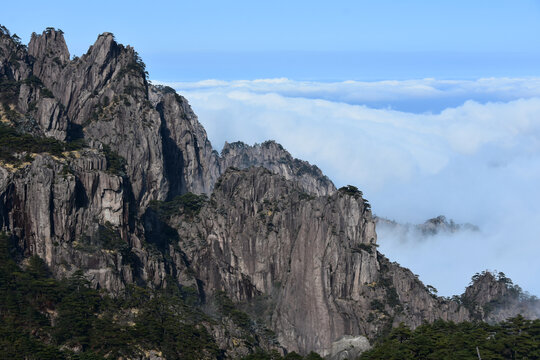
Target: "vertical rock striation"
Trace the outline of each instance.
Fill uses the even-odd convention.
[[[0,158],[0,230],[10,233],[16,240],[23,256],[40,255],[58,278],[80,269],[98,286],[118,294],[130,283],[157,288],[174,279],[182,286],[192,286],[203,300],[225,293],[259,320],[274,330],[280,343],[288,349],[306,353],[313,350],[337,356],[352,345],[364,348],[369,340],[402,322],[412,326],[440,318],[457,322],[473,318],[507,291],[488,282],[467,290],[464,303],[435,296],[408,270],[377,253],[375,225],[370,209],[359,190],[351,186],[337,190],[318,168],[293,157],[273,140],[252,147],[241,143],[226,144],[220,155],[212,148],[205,131],[185,99],[169,88],[148,83],[144,65],[133,48],[118,44],[111,33],[103,33],[81,58],[71,58],[61,31],[49,28],[40,35],[33,34],[27,48],[2,27],[0,31],[0,130],[3,137]],[[221,334],[223,348],[235,345]],[[494,319],[510,312],[491,312]],[[484,288],[495,297],[483,299]]]

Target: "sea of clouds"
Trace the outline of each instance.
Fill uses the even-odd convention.
[[[439,80],[314,82],[274,79],[228,81],[212,80],[165,84],[173,87],[190,101],[215,148],[220,149],[224,143],[240,140],[251,144],[272,139],[282,144],[292,155],[317,165],[339,186],[350,184],[358,186],[372,205],[375,214],[404,223],[419,223],[441,214],[460,223],[472,223],[481,228],[479,232],[460,232],[438,235],[428,239],[405,241],[388,233],[379,233],[380,250],[391,259],[409,268],[426,283],[435,286],[442,295],[461,294],[474,273],[487,269],[502,271],[525,289],[540,296],[540,282],[536,279],[540,269],[540,138],[540,78],[487,78],[476,80]]]

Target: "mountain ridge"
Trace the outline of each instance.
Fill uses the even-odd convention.
[[[317,167],[293,157],[273,140],[252,146],[241,143],[226,144],[218,155],[186,99],[169,88],[149,84],[144,64],[133,48],[116,43],[112,34],[104,32],[82,57],[71,59],[62,33],[50,27],[40,35],[33,34],[28,47],[23,46],[3,27],[0,36],[0,90],[2,131],[18,141],[3,143],[2,151],[11,154],[0,162],[0,229],[11,234],[22,257],[40,256],[56,278],[69,277],[80,269],[93,285],[119,296],[132,284],[155,289],[175,285],[192,289],[203,303],[223,293],[247,308],[260,305],[262,313],[247,311],[275,332],[281,347],[304,354],[314,350],[326,356],[354,355],[365,349],[366,344],[402,322],[412,327],[438,319],[457,321],[510,317],[520,308],[520,300],[495,304],[491,301],[506,297],[508,284],[493,278],[473,283],[494,295],[487,300],[471,289],[462,300],[438,298],[410,272],[377,253],[375,223],[369,204],[354,185],[337,189]],[[238,350],[226,337],[224,329],[220,336],[222,349],[231,357],[250,354],[248,346]],[[489,303],[494,308],[508,305],[504,311],[485,312],[484,306]],[[340,341],[360,348],[354,351],[335,345]],[[262,349],[282,349],[274,343],[261,344]]]

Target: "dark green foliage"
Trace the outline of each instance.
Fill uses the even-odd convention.
[[[368,200],[365,200],[363,201],[364,207],[367,211],[369,211],[371,210],[371,206]]]
[[[36,110],[37,110],[37,102],[35,101],[33,101],[28,104],[28,112],[32,112]]]
[[[370,244],[366,244],[362,243],[351,249],[352,252],[360,252],[360,250],[363,250],[369,253],[370,254],[372,254],[373,250],[373,246]]]
[[[12,258],[13,248],[10,237],[4,234],[0,234],[0,352],[2,358],[19,359],[75,359],[70,351],[62,350],[60,345],[51,339],[57,330],[67,332],[74,330],[78,334],[76,321],[80,321],[81,316],[71,317],[69,313],[59,309],[58,324],[53,328],[45,310],[69,308],[70,304],[78,304],[72,297],[70,285],[49,278],[50,274],[44,262],[39,257],[33,257],[29,259],[26,270],[20,269]],[[92,307],[92,303],[85,298],[84,303]],[[83,286],[80,291],[93,291]],[[72,341],[77,341],[81,338],[77,338]]]
[[[150,208],[157,213],[160,219],[165,220],[175,216],[179,216],[184,214],[189,217],[193,217],[198,214],[204,205],[208,202],[208,198],[205,194],[197,195],[190,192],[183,195],[177,196],[170,201],[150,201]]]
[[[154,349],[162,352],[166,359],[180,359],[223,358],[223,354],[206,327],[214,321],[200,310],[197,289],[176,286],[173,278],[166,280],[170,286],[160,290],[152,290],[132,285],[128,286],[123,297],[113,299],[92,288],[81,271],[77,271],[69,278],[63,281],[53,280],[44,261],[36,256],[29,258],[25,269],[21,269],[11,257],[15,252],[14,244],[9,236],[0,232],[0,357],[14,359],[46,359],[85,360],[128,358],[138,358],[142,349]],[[219,298],[220,307],[223,314],[242,326],[250,327],[251,321],[247,315],[239,311],[225,295],[221,294]],[[269,353],[259,352],[251,359],[282,359],[275,351]],[[116,237],[115,231],[106,227],[104,237]],[[53,326],[50,313],[56,313]],[[297,359],[290,354],[287,359]],[[308,359],[320,359],[315,356]]]
[[[124,87],[124,94],[133,96],[137,94],[135,93],[142,91],[143,91],[144,93],[145,89],[137,86],[132,83],[130,83]]]
[[[90,333],[96,321],[101,298],[97,292],[89,287],[89,283],[86,279],[81,271],[77,271],[67,282],[66,286],[68,291],[66,295],[58,305],[58,317],[53,334],[57,343],[81,347],[83,351],[89,350],[91,343]]]
[[[286,360],[303,360],[304,358],[300,355],[294,351],[289,353],[283,358]]]
[[[165,94],[173,94],[177,92],[172,88],[173,87],[163,85],[155,85],[155,86],[157,89]]]
[[[306,360],[323,360],[323,358],[318,354],[314,352],[311,352],[303,358]]]
[[[103,107],[107,107],[110,103],[110,98],[108,96],[104,96],[102,99],[102,103]]]
[[[482,306],[485,315],[496,309],[518,301],[527,306],[536,307],[540,306],[540,302],[537,297],[523,291],[519,285],[514,285],[511,279],[506,277],[504,273],[501,272],[497,273],[486,270],[475,274],[471,280],[470,285],[487,280],[489,282],[496,282],[503,285],[507,292],[503,295],[495,298]],[[481,318],[483,316],[478,311],[476,303],[465,294],[464,294],[457,300],[474,314],[477,318]]]
[[[356,199],[362,197],[363,193],[356,187],[351,185],[347,185],[338,189],[339,192],[347,195],[352,196]]]
[[[412,331],[402,324],[394,329],[371,350],[363,354],[360,358],[364,360],[375,359],[478,359],[476,346],[483,359],[540,359],[540,320],[529,321],[519,316],[496,325],[491,325],[482,322],[474,323],[467,322],[456,324],[452,322],[437,321],[432,324],[425,324]]]
[[[430,285],[426,285],[426,288],[431,295],[435,297],[436,297],[436,296],[438,292],[438,291],[434,286]]]
[[[229,317],[240,327],[245,329],[249,329],[253,323],[247,314],[237,309],[231,299],[223,292],[217,292],[215,295],[215,300],[220,309],[223,314]]]
[[[116,252],[122,255],[124,265],[125,264],[136,265],[139,261],[135,254],[131,253],[131,248],[127,242],[122,239],[119,229],[109,222],[105,222],[104,224],[98,224],[95,232],[83,236],[74,243],[74,246],[78,251],[91,252],[102,250],[107,250]]]
[[[21,269],[12,258],[14,248],[10,237],[0,232],[0,357],[14,359],[110,359],[135,357],[140,349],[158,349],[169,359],[198,359],[202,357],[219,358],[221,354],[215,342],[203,324],[208,319],[201,311],[185,302],[194,296],[192,289],[181,289],[176,286],[157,291],[129,286],[123,298],[113,299],[89,287],[89,283],[81,271],[77,271],[68,280],[60,281],[52,279],[45,263],[38,257],[31,257],[25,270]],[[53,327],[49,313],[57,312]],[[138,308],[138,313],[130,313],[130,308]],[[69,349],[80,349],[77,354]]]
[[[136,336],[147,348],[154,347],[158,344],[166,359],[200,359],[203,354],[211,358],[219,357],[220,352],[212,337],[201,323],[205,318],[204,314],[186,305],[183,292],[175,286],[160,292],[149,293],[146,289],[148,299],[136,319],[134,331]]]
[[[45,98],[54,98],[54,96],[52,92],[48,89],[44,87],[43,87],[40,94]]]
[[[21,161],[14,156],[17,153],[25,152],[32,153],[42,153],[46,152],[59,157],[63,157],[63,152],[81,149],[84,145],[84,141],[62,142],[53,138],[37,137],[27,134],[20,133],[14,128],[0,122],[0,160],[1,160],[11,163],[17,163]]]
[[[109,250],[114,250],[123,249],[128,244],[124,241],[123,241],[118,230],[114,228],[114,226],[109,222],[107,222],[103,225],[99,224],[97,236],[99,244],[101,248]]]
[[[12,109],[11,108],[7,103],[3,103],[2,105],[5,116],[10,122],[15,122],[21,118],[21,115],[16,111]]]
[[[139,55],[135,51],[132,61],[128,63],[125,67],[120,70],[117,76],[120,78],[123,77],[128,74],[133,74],[145,77],[145,79],[148,75],[148,72],[146,70],[146,66]]]
[[[375,299],[376,300],[372,300],[370,304],[370,308],[373,310],[379,311],[385,313],[386,313],[384,304],[379,300]]]
[[[315,196],[305,192],[301,192],[300,194],[299,192],[299,199],[301,200],[305,200],[309,201],[314,199],[316,198]]]
[[[383,274],[379,279],[376,285],[385,289],[386,295],[386,301],[389,306],[393,308],[400,309],[401,307],[399,299],[399,295],[398,295],[396,290],[390,277],[385,276],[384,271]],[[386,269],[383,265],[383,269],[386,270]]]
[[[30,75],[27,79],[23,80],[23,83],[29,85],[39,87],[43,86],[41,79],[34,75]]]
[[[5,26],[1,25],[0,26],[0,36],[5,36],[10,37],[11,35],[9,29],[8,30]]]
[[[279,360],[283,359],[279,354],[277,351],[268,352],[264,352],[260,351],[242,358],[242,360]]]
[[[107,172],[117,175],[122,176],[126,175],[125,174],[127,161],[119,155],[114,151],[107,145],[103,145],[103,149],[107,162]]]
[[[296,173],[297,176],[301,176],[305,174],[311,175],[316,177],[321,175],[320,174],[319,169],[315,165],[311,165],[306,162],[301,161],[297,161],[296,164],[300,166],[299,167]]]
[[[196,288],[179,287],[171,277],[165,282],[170,285],[160,290],[152,290],[132,285],[128,286],[123,296],[114,299],[91,287],[89,282],[81,271],[77,271],[67,279],[62,281],[54,280],[43,260],[36,256],[29,258],[25,268],[21,269],[13,259],[15,252],[14,240],[0,232],[0,357],[18,360],[36,359],[87,360],[129,358],[138,358],[143,350],[154,349],[163,353],[165,359],[223,359],[223,352],[218,347],[208,328],[214,321],[199,308],[200,300]],[[253,323],[247,315],[239,310],[224,293],[217,293],[216,300],[221,316],[229,317],[239,326],[246,330],[245,340],[256,352],[246,359],[283,359],[276,351],[264,352],[256,344]],[[298,359],[321,360],[319,356],[313,353],[303,358],[291,352],[284,359]],[[115,231],[106,227],[104,237],[115,237]]]
[[[379,253],[377,253],[378,260],[380,261],[381,269],[380,273],[381,275],[377,282],[377,286],[381,287],[385,290],[386,294],[386,303],[392,308],[398,312],[402,310],[402,306],[396,289],[394,286],[391,275],[390,276],[389,271],[388,264],[382,260],[382,255]],[[375,244],[372,245],[376,246]]]
[[[0,100],[3,104],[10,103],[15,103],[18,97],[20,88],[20,83],[13,80],[5,79],[0,79]]]

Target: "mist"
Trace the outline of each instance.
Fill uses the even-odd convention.
[[[540,250],[540,84],[538,79],[489,78],[472,81],[450,81],[430,79],[401,81],[361,82],[348,81],[335,83],[299,82],[286,79],[269,79],[246,81],[209,81],[171,84],[189,100],[215,147],[219,150],[225,141],[242,141],[252,144],[272,139],[282,144],[292,155],[317,165],[339,186],[350,184],[359,187],[370,202],[375,214],[404,223],[419,223],[441,214],[460,223],[470,223],[479,227],[480,231],[443,234],[419,241],[402,241],[386,231],[377,232],[381,252],[419,275],[422,282],[435,286],[444,296],[462,293],[474,273],[488,269],[502,271],[516,283],[533,294],[540,295],[540,283],[535,279],[540,267],[537,256]]]

